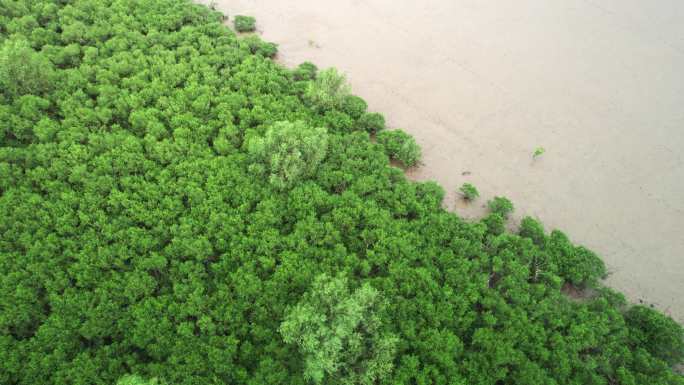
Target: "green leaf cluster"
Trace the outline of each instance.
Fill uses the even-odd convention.
[[[287,314],[279,329],[286,343],[296,344],[305,359],[304,377],[318,384],[373,384],[391,373],[397,338],[384,330],[381,316],[386,306],[379,292],[367,283],[350,293],[346,278],[340,276],[331,278],[323,274],[316,278],[310,289],[297,304]]]
[[[263,137],[253,137],[247,144],[248,153],[255,163],[249,168],[259,175],[263,170],[268,176],[269,181],[276,187],[280,189],[291,187],[304,178],[311,177],[327,153],[328,139],[327,129],[321,127],[311,128],[301,121],[291,122],[284,121],[274,123],[267,131]]]
[[[339,73],[335,68],[328,68],[317,72],[314,80],[309,83],[304,96],[307,101],[313,106],[323,111],[327,110],[338,109],[342,106],[350,95],[351,89],[344,74]]]
[[[377,136],[378,143],[383,146],[385,153],[392,159],[394,159],[400,162],[406,167],[410,167],[416,165],[419,161],[421,157],[421,150],[414,138],[399,128],[393,130],[380,132]]]
[[[11,99],[18,98],[26,94],[41,95],[48,91],[51,87],[54,74],[53,64],[42,54],[36,51],[32,48],[27,40],[21,38],[5,40],[0,47],[0,92],[4,93],[6,97]]]
[[[236,15],[234,19],[234,26],[237,32],[253,32],[255,29],[256,20],[253,16]]]
[[[479,192],[475,186],[469,183],[464,183],[459,189],[460,192],[465,200],[471,201],[474,200],[479,197]]]

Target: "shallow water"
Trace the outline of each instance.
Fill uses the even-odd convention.
[[[308,59],[321,67],[334,66],[346,72],[355,93],[365,98],[373,110],[384,113],[391,127],[400,127],[414,135],[424,151],[423,166],[408,172],[413,179],[437,179],[449,193],[445,203],[465,217],[481,216],[484,202],[495,195],[505,195],[515,203],[518,216],[529,215],[541,219],[549,230],[556,228],[602,255],[610,270],[609,285],[623,291],[632,301],[652,304],[684,322],[684,77],[684,1],[598,0],[551,2],[544,0],[433,0],[417,2],[381,0],[341,0],[333,1],[219,0],[216,7],[228,15],[245,14],[256,16],[262,38],[279,44],[279,61],[292,66]],[[464,204],[454,193],[463,182],[471,182],[479,188],[482,197],[474,204]],[[532,160],[533,149],[540,146],[546,150],[542,156]]]

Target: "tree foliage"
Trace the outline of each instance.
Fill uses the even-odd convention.
[[[351,89],[344,74],[339,73],[335,68],[328,68],[317,72],[314,80],[309,83],[305,93],[305,99],[312,105],[321,110],[330,110],[342,107],[350,94]]]
[[[234,25],[235,29],[239,32],[251,32],[255,30],[256,19],[252,16],[236,15],[234,19]]]
[[[115,385],[160,385],[159,381],[156,378],[147,380],[137,375],[126,375],[118,380]]]
[[[303,178],[311,177],[326,154],[328,145],[327,132],[325,128],[311,128],[301,121],[292,122],[282,121],[274,124],[269,128],[263,137],[253,137],[248,144],[248,152],[255,162],[251,170],[264,171],[268,174],[269,180],[274,186],[281,189],[291,187]]]
[[[487,202],[488,207],[491,212],[499,215],[505,219],[507,219],[514,210],[514,206],[510,200],[504,197],[498,196]]]
[[[379,113],[375,112],[368,112],[362,114],[359,118],[357,124],[360,130],[366,131],[372,134],[376,134],[381,131],[385,129],[385,119],[383,115]]]
[[[0,109],[0,384],[115,384],[120,381],[174,384],[307,384],[323,371],[322,383],[439,384],[683,384],[670,365],[681,361],[682,327],[661,313],[627,304],[621,296],[599,284],[605,268],[598,257],[557,230],[546,233],[541,224],[526,219],[517,234],[506,231],[505,218],[513,206],[501,200],[483,221],[469,222],[442,208],[444,190],[434,182],[412,183],[388,158],[415,163],[417,146],[408,135],[381,131],[385,121],[352,96],[332,70],[322,76],[311,63],[287,70],[223,25],[223,16],[193,2],[180,0],[0,0],[0,39],[3,45]],[[595,295],[580,301],[567,298],[561,289],[570,285],[590,287]],[[322,358],[310,346],[331,354]]]
[[[388,375],[391,371],[395,352],[396,337],[383,331],[384,327],[381,316],[386,306],[379,292],[367,283],[350,293],[346,279],[340,276],[331,278],[324,274],[316,278],[308,292],[303,297],[287,314],[280,326],[280,331],[286,343],[296,344],[304,358],[304,377],[318,384],[372,384]]]
[[[377,136],[378,143],[382,145],[386,154],[391,158],[399,161],[406,167],[410,167],[417,164],[421,157],[421,150],[414,138],[398,128],[393,130],[380,132]]]
[[[646,350],[652,355],[672,365],[680,363],[681,358],[684,354],[684,340],[681,333],[676,332],[680,329],[673,320],[647,307],[639,305],[631,307],[625,317],[627,323],[630,327],[630,337],[634,346],[638,346]]]
[[[41,95],[48,91],[51,86],[53,74],[53,65],[45,56],[40,53],[35,51],[25,39],[9,39],[4,41],[0,47],[0,89],[10,98],[17,98],[26,94]]]

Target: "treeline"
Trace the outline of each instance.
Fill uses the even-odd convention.
[[[683,384],[684,380],[670,368],[684,357],[681,325],[648,307],[628,305],[622,295],[599,285],[606,268],[593,252],[571,243],[561,231],[546,232],[536,220],[524,218],[516,235],[505,230],[512,203],[501,197],[490,202],[491,213],[479,222],[468,222],[442,209],[443,189],[435,183],[412,183],[389,160],[408,167],[419,162],[420,150],[412,138],[400,131],[386,131],[384,118],[351,93],[342,74],[306,63],[290,71],[271,61],[278,48],[254,35],[238,36],[223,26],[224,15],[183,0],[0,0],[0,384],[15,384],[487,384]],[[591,297],[574,299],[563,294],[563,287],[592,289]]]

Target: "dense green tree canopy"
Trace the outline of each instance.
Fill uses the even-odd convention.
[[[305,359],[304,377],[318,384],[373,384],[390,373],[395,352],[396,337],[383,331],[382,313],[386,306],[379,292],[367,283],[350,294],[346,278],[342,276],[333,278],[321,273],[314,281],[310,289],[295,307],[288,311],[279,328],[285,342],[297,344]]]
[[[651,308],[628,305],[621,295],[599,285],[605,270],[599,258],[558,231],[548,233],[534,220],[525,220],[519,234],[506,231],[505,220],[513,205],[501,199],[494,201],[491,214],[479,222],[468,222],[442,209],[443,189],[434,183],[409,183],[401,170],[390,165],[388,155],[399,157],[394,139],[411,142],[404,134],[387,135],[381,145],[370,137],[385,127],[384,119],[351,94],[338,73],[320,72],[310,62],[290,71],[270,60],[276,47],[252,37],[238,37],[222,24],[222,15],[184,0],[0,0],[0,327],[0,384],[9,384],[215,384],[301,384],[330,381],[389,384],[683,384],[683,379],[670,368],[683,359],[682,327]],[[563,294],[566,287],[590,288],[594,295],[577,299]],[[312,346],[321,346],[332,354],[320,362]]]

